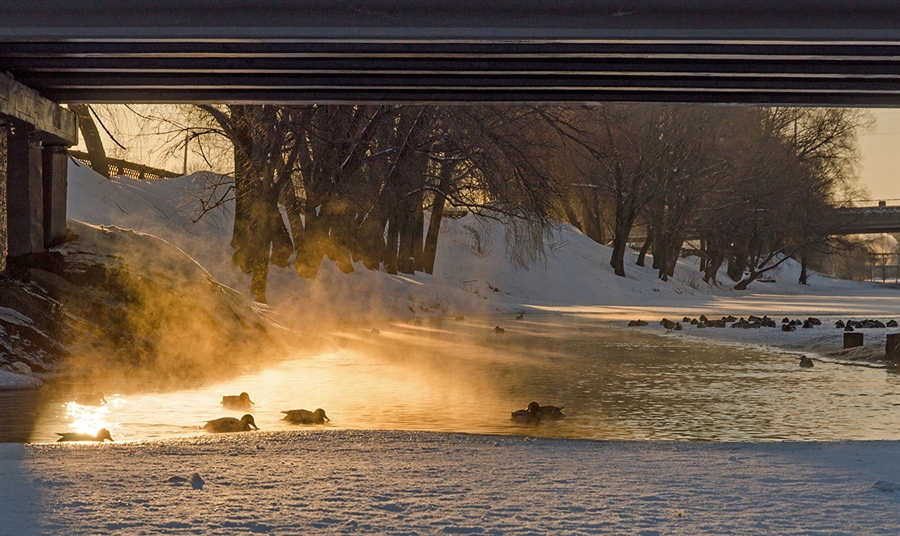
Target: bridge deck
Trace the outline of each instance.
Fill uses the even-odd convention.
[[[0,67],[51,99],[64,102],[268,102],[291,103],[430,102],[598,102],[603,101],[900,106],[900,3],[890,0],[818,0],[722,2],[718,0],[572,0],[557,2],[538,0],[401,0],[352,0],[213,2],[194,0],[101,0],[61,3],[42,10],[31,0],[5,0],[0,28]]]

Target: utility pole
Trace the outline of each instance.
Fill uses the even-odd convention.
[[[188,152],[189,134],[186,134],[185,142],[184,147],[183,170],[182,176],[183,174],[183,176],[187,175],[187,162]]]

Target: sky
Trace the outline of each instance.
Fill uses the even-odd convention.
[[[891,109],[874,109],[870,110],[876,120],[875,126],[873,130],[860,136],[860,147],[862,160],[859,172],[861,183],[867,187],[871,200],[894,200],[893,205],[900,204],[900,107]]]

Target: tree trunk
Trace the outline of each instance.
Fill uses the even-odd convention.
[[[708,261],[706,240],[700,240],[700,262],[699,271],[705,272]]]
[[[415,212],[413,207],[407,200],[399,210],[397,219],[398,223],[398,244],[397,269],[400,273],[413,274],[414,270],[415,218]]]
[[[424,257],[424,264],[423,268],[426,273],[433,274],[438,240],[446,198],[446,195],[450,188],[450,183],[456,164],[449,162],[442,162],[439,173],[439,182],[437,186],[439,193],[434,193],[434,199],[428,228],[423,249]]]
[[[718,272],[725,260],[725,256],[722,251],[707,242],[706,245],[707,253],[709,260],[705,268],[704,275],[704,281],[709,284],[710,282],[715,283]]]
[[[647,235],[644,243],[640,251],[636,264],[639,266],[644,267],[645,265],[645,257],[647,253],[650,248],[653,232],[653,227],[648,225],[647,231]]]
[[[727,274],[732,280],[736,282],[740,281],[747,266],[745,255],[734,253],[736,252],[730,252],[728,256],[728,265]]]
[[[807,285],[808,273],[808,256],[806,253],[805,248],[801,253],[800,257],[801,259],[801,270],[799,278],[799,283],[802,285]]]
[[[396,211],[389,219],[387,225],[386,257],[385,258],[385,269],[387,273],[396,275],[398,272],[398,239],[399,235]]]
[[[412,257],[414,270],[423,272],[425,263],[424,256],[424,194],[420,193],[414,196],[416,203],[413,221],[412,246]]]
[[[745,278],[741,280],[734,286],[734,290],[742,291],[747,289],[748,285],[757,279],[762,273],[755,270],[751,270],[750,274]]]
[[[88,105],[82,104],[70,104],[69,109],[73,111],[77,118],[79,128],[85,141],[86,148],[91,160],[91,169],[109,179],[110,173],[108,162],[99,132],[91,116]]]
[[[624,260],[624,255],[627,248],[627,244],[632,225],[632,220],[624,218],[617,218],[616,224],[615,235],[613,241],[613,251],[610,263],[614,270],[615,274],[621,277],[625,277]]]

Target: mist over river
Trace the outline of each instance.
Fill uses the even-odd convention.
[[[205,421],[225,416],[240,417],[244,412],[223,409],[220,397],[247,391],[254,403],[250,411],[261,431],[302,429],[281,419],[283,410],[324,408],[331,420],[319,428],[348,429],[412,430],[598,439],[733,441],[810,441],[900,439],[900,374],[879,368],[853,367],[819,360],[812,369],[799,368],[796,355],[761,347],[704,341],[668,334],[613,329],[595,316],[545,314],[517,320],[511,315],[421,319],[353,326],[327,336],[339,350],[315,356],[283,360],[259,371],[235,375],[231,380],[186,390],[167,390],[165,385],[48,384],[40,392],[12,391],[3,393],[6,414],[25,404],[37,409],[2,419],[5,441],[27,434],[31,442],[54,442],[57,432],[109,430],[117,441],[181,437],[200,434]],[[531,401],[564,407],[565,419],[532,427],[511,422],[510,411],[525,408]],[[73,403],[75,393],[104,390],[107,402],[97,407]],[[494,333],[495,325],[503,325],[505,333]]]

